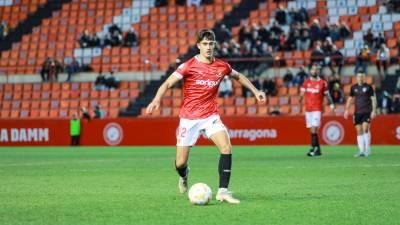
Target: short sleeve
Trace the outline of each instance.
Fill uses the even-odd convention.
[[[327,82],[325,81],[323,81],[323,93],[325,93],[325,95],[328,91]]]
[[[354,97],[354,86],[351,86],[349,95],[350,97]]]
[[[234,70],[232,68],[230,65],[231,64],[226,63],[225,67],[227,68],[225,68],[226,70],[225,74],[229,76],[231,76],[232,75]]]
[[[375,93],[373,87],[369,85],[369,86],[368,90],[369,88],[368,94],[370,97],[373,96],[375,96]]]
[[[188,72],[188,68],[187,63],[184,63],[182,64],[176,69],[175,74],[178,74],[179,76],[178,78],[182,79],[183,77],[187,76]]]

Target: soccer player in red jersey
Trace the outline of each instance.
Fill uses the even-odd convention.
[[[350,95],[348,99],[346,104],[346,108],[344,114],[344,118],[347,119],[349,114],[349,110],[352,103],[353,97],[355,98],[355,111],[354,115],[353,120],[357,133],[357,140],[359,151],[354,157],[365,157],[369,156],[371,152],[370,147],[371,140],[370,131],[370,127],[371,119],[374,119],[376,115],[376,110],[377,102],[375,94],[373,87],[365,82],[365,74],[361,73],[357,73],[357,84],[352,85],[350,91]]]
[[[306,127],[310,129],[311,135],[311,148],[307,155],[311,157],[321,155],[321,150],[318,137],[318,130],[320,126],[321,115],[323,104],[323,99],[325,95],[326,95],[331,108],[334,110],[335,108],[331,97],[327,88],[327,84],[324,80],[319,77],[320,69],[320,65],[314,63],[311,68],[310,73],[311,77],[305,80],[302,87],[299,98],[300,104],[305,95],[305,109]]]
[[[219,173],[219,188],[216,197],[217,201],[225,201],[229,203],[237,204],[241,202],[232,196],[232,193],[228,191],[228,187],[231,173],[232,155],[232,148],[227,130],[220,118],[218,114],[217,101],[218,88],[225,75],[229,76],[251,91],[259,102],[265,103],[265,93],[255,88],[249,80],[242,74],[232,69],[229,64],[221,60],[217,59],[213,56],[216,45],[215,35],[212,30],[202,29],[197,33],[197,46],[200,51],[200,53],[179,66],[177,70],[169,76],[165,82],[161,85],[152,101],[147,107],[146,112],[150,114],[159,108],[161,99],[168,88],[172,88],[178,81],[183,80],[183,91],[184,97],[179,116],[180,120],[177,136],[177,145],[175,166],[179,176],[179,189],[181,193],[186,193],[188,185],[187,183],[189,170],[187,165],[190,148],[195,144],[201,132],[204,132],[207,137],[218,147],[220,154],[219,165],[218,169]]]

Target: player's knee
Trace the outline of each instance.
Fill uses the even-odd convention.
[[[228,145],[224,145],[220,147],[220,153],[223,154],[230,154],[232,153],[232,149],[231,145],[227,144]]]

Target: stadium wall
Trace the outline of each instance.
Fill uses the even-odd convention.
[[[81,138],[81,146],[96,146],[119,145],[127,146],[166,145],[174,146],[176,141],[175,134],[179,120],[175,118],[136,118],[132,119],[107,119],[87,121],[82,121]],[[310,136],[305,124],[303,116],[282,116],[278,117],[228,117],[222,118],[230,133],[232,144],[237,145],[308,145]],[[66,146],[70,145],[69,120],[55,119],[53,120],[0,120],[0,146]],[[334,145],[348,145],[356,144],[356,133],[351,120],[346,120],[341,117],[333,117],[324,116],[320,132],[320,139],[323,144]],[[372,123],[372,143],[376,145],[400,145],[400,115],[378,116]],[[211,145],[208,140],[203,137],[198,140],[198,145]]]

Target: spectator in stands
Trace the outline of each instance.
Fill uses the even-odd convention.
[[[272,24],[271,29],[270,27],[270,32],[274,34],[278,37],[280,37],[284,32],[284,31],[275,20]]]
[[[368,45],[364,45],[364,46],[359,52],[357,56],[356,63],[354,71],[354,74],[356,74],[360,72],[366,74],[367,67],[369,63],[370,59],[370,51]],[[361,66],[361,71],[359,71],[359,69]]]
[[[310,29],[311,45],[312,45],[315,41],[322,40],[322,30],[320,26],[319,21],[318,19],[314,19],[312,25],[311,24]]]
[[[82,107],[81,106],[80,111],[81,109],[82,119],[84,119],[88,121],[92,120],[91,119],[91,117],[89,113],[85,107]]]
[[[325,24],[323,28],[321,30],[322,39],[320,40],[326,40],[326,38],[330,37],[331,33],[331,26],[329,22],[325,22]]]
[[[400,11],[400,1],[398,0],[385,0],[384,2],[389,12],[395,12],[399,13]]]
[[[117,89],[118,89],[119,85],[119,79],[114,76],[114,71],[111,71],[109,75],[105,77],[105,84],[107,88],[112,90]]]
[[[293,79],[293,84],[296,86],[300,86],[298,87],[302,86],[302,85],[304,81],[309,75],[306,71],[304,66],[301,66],[295,77]]]
[[[293,79],[294,77],[292,72],[291,69],[287,69],[287,70],[283,78],[284,86],[287,88],[289,88],[293,86]]]
[[[216,30],[215,28],[215,32],[217,39],[216,39],[218,43],[228,42],[232,39],[232,35],[230,30],[227,28],[225,24],[221,24]]]
[[[97,34],[93,34],[91,37],[91,42],[89,43],[90,47],[101,47],[101,41],[99,37],[98,38]]]
[[[344,64],[344,57],[340,50],[337,49],[336,45],[333,45],[333,47],[331,57],[332,69],[334,65],[338,67],[337,73],[334,73],[340,76],[341,74],[342,69]]]
[[[48,56],[44,62],[43,62],[40,72],[41,77],[43,82],[44,82],[48,81],[49,77],[49,72],[51,60],[50,56],[49,58]]]
[[[339,30],[340,35],[341,39],[348,39],[346,38],[350,37],[351,31],[350,29],[345,22],[341,22],[341,24]]]
[[[396,96],[398,97],[394,97],[392,105],[392,113],[400,113],[400,96]]]
[[[232,82],[228,76],[225,76],[221,83],[219,87],[219,97],[225,97],[223,98],[230,97],[231,97],[233,93],[232,84]]]
[[[368,45],[369,48],[373,48],[374,46],[374,32],[372,28],[371,28],[364,34],[363,39],[364,43]]]
[[[377,52],[377,59],[376,63],[378,72],[378,75],[381,82],[382,80],[382,74],[381,69],[383,66],[383,71],[385,76],[387,75],[388,71],[388,67],[390,60],[390,54],[389,50],[383,42]]]
[[[287,25],[289,21],[288,20],[288,13],[286,9],[285,9],[283,5],[280,4],[278,8],[275,12],[275,19],[278,23],[278,24],[282,26],[283,25]]]
[[[319,64],[320,66],[324,66],[324,53],[321,48],[320,46],[321,45],[317,43],[315,48],[311,53],[311,65],[315,64]]]
[[[105,114],[103,110],[102,110],[100,105],[96,105],[95,107],[94,114],[94,118],[97,119],[101,119],[105,117]]]
[[[307,51],[310,47],[311,43],[311,39],[308,30],[304,30],[302,33],[300,38],[296,40],[296,47],[298,51]]]
[[[338,23],[333,23],[330,30],[330,38],[331,38],[333,42],[335,42],[341,39],[339,25]]]
[[[138,45],[138,36],[134,28],[132,26],[129,31],[125,33],[124,42],[123,46],[124,45],[126,47],[137,47]]]
[[[110,48],[114,45],[113,44],[112,38],[110,33],[106,33],[103,38],[103,42],[102,47],[105,48]]]
[[[341,87],[340,84],[341,83],[334,83],[332,87],[329,90],[330,94],[332,98],[333,103],[336,104],[343,104],[344,102],[345,96],[344,92]]]
[[[276,96],[277,92],[275,81],[270,77],[267,77],[264,81],[262,86],[264,91],[265,92],[267,96]]]
[[[106,85],[106,79],[103,73],[101,72],[103,71],[100,71],[95,81],[94,91],[95,90],[99,91],[102,90],[106,90],[107,86]]]
[[[122,32],[121,28],[120,28],[114,23],[108,28],[108,32],[110,35],[114,35],[115,31],[116,32],[120,35],[122,34]]]
[[[382,43],[383,44],[386,44],[386,38],[385,38],[383,33],[381,31],[378,36],[374,38],[374,48],[377,49],[381,48]]]
[[[299,48],[300,40],[300,30],[292,26],[292,28],[289,33],[288,37],[286,41],[286,50],[290,51],[295,50],[296,50],[300,51],[301,49]],[[297,43],[298,41],[299,43],[299,44]]]
[[[158,7],[162,7],[167,5],[168,3],[168,1],[166,0],[155,0],[155,6]]]
[[[327,37],[326,40],[325,40],[322,48],[324,53],[324,65],[328,66],[331,71],[331,72],[334,76],[335,72],[335,71],[333,67],[332,60],[333,50],[335,45],[333,43],[330,37]]]
[[[381,113],[385,115],[391,113],[392,111],[392,95],[388,92],[385,89],[380,96],[379,100],[380,104],[378,102],[378,107],[379,105],[381,109]]]
[[[63,69],[62,65],[58,60],[54,59],[50,59],[50,61],[48,69],[48,80],[51,81],[58,81],[58,77],[59,73],[61,73]]]
[[[397,94],[400,94],[400,76],[398,76],[398,78],[395,91]]]
[[[250,41],[252,40],[251,32],[249,26],[247,24],[243,24],[239,31],[239,43],[242,44],[247,40]]]
[[[67,64],[66,68],[65,69],[67,73],[68,76],[66,81],[68,82],[72,81],[71,80],[72,75],[80,72],[80,66],[78,61],[74,58],[73,58],[71,62],[72,63]]]
[[[79,45],[80,43],[81,48],[85,48],[90,47],[90,45],[92,42],[92,37],[89,32],[90,31],[86,29],[85,31],[84,29],[84,33],[81,36],[79,40]]]
[[[111,46],[113,47],[117,46],[121,46],[122,44],[122,37],[121,33],[119,33],[116,29],[113,34],[112,32],[111,39]]]

